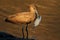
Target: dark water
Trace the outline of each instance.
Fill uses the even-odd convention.
[[[4,16],[7,16],[11,14],[13,14],[24,11],[29,11],[28,6],[25,4],[31,4],[32,3],[40,5],[41,6],[37,8],[39,12],[39,13],[42,17],[42,20],[39,26],[38,26],[34,29],[32,29],[33,25],[29,25],[28,30],[29,28],[28,32],[29,30],[29,38],[32,38],[33,36],[37,39],[35,40],[60,40],[60,0],[0,0],[0,31],[3,31],[16,37],[21,38],[22,38],[22,27],[21,26],[23,25],[19,25],[5,22],[4,20],[6,17]],[[26,37],[26,33],[25,31],[25,35]]]
[[[23,40],[23,38],[19,38],[12,35],[4,32],[0,32],[0,40]],[[33,39],[27,39],[30,40],[35,40]],[[26,40],[25,38],[24,40]]]
[[[21,39],[13,36],[10,34],[4,32],[0,32],[0,40],[22,40],[22,37]]]

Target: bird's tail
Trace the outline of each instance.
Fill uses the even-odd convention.
[[[39,18],[38,16],[34,22],[34,27],[38,26],[41,21],[41,16],[39,16]]]

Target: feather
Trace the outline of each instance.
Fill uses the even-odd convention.
[[[34,22],[34,27],[38,26],[41,21],[41,16],[39,16],[39,18],[38,16]]]

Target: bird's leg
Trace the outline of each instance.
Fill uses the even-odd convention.
[[[22,25],[22,29],[23,39],[21,40],[24,40],[24,25]]]
[[[28,40],[28,23],[26,26],[26,32],[27,34],[26,39]]]

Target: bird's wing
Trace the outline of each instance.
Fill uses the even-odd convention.
[[[19,13],[14,14],[16,15],[26,15],[31,13],[29,12],[23,12]]]

